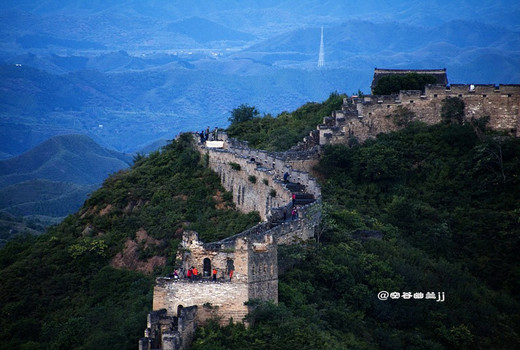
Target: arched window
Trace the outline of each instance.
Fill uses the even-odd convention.
[[[203,261],[203,277],[207,277],[211,276],[211,261],[209,258],[205,258]]]

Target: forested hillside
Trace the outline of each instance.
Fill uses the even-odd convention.
[[[250,147],[270,151],[282,151],[287,150],[301,141],[308,135],[310,131],[316,129],[317,125],[322,123],[324,117],[330,116],[333,111],[341,109],[345,95],[335,92],[330,94],[329,98],[325,101],[321,103],[309,102],[292,112],[283,112],[275,117],[270,115],[258,116],[254,112],[257,108],[243,104],[232,111],[231,124],[227,130],[228,136],[242,140],[247,141]]]
[[[411,123],[407,128],[354,146],[327,146],[315,171],[323,189],[323,221],[318,241],[302,246],[280,247],[279,305],[251,302],[256,308],[249,318],[251,328],[238,324],[220,328],[216,322],[198,329],[193,349],[516,349],[520,343],[519,328],[520,301],[517,294],[519,277],[520,140],[485,130],[485,119],[471,125],[442,124],[433,126]],[[259,221],[258,214],[243,215],[232,209],[231,195],[221,188],[218,177],[206,167],[206,160],[191,146],[191,137],[186,134],[157,152],[137,158],[132,168],[113,175],[94,193],[80,211],[38,238],[15,239],[0,250],[0,349],[45,349],[135,349],[145,326],[146,314],[151,310],[154,276],[171,273],[177,244],[184,229],[197,230],[206,242],[236,233]],[[254,143],[269,146],[270,138],[286,129],[287,135],[305,133],[314,128],[314,118],[342,98],[334,93],[326,103],[305,105],[297,111],[280,115]],[[427,292],[444,293],[444,301],[404,296]],[[235,135],[242,139],[263,120],[254,120]],[[377,300],[379,291],[399,292],[399,299]]]
[[[520,301],[518,296],[520,231],[520,140],[483,131],[485,120],[479,124],[480,133],[469,125],[434,125],[412,124],[402,131],[384,135],[356,147],[332,146],[326,148],[317,171],[323,185],[324,220],[319,244],[281,250],[280,266],[295,265],[280,276],[279,305],[259,305],[249,319],[255,326],[245,329],[241,324],[220,328],[213,324],[199,330],[193,349],[516,349],[520,343],[519,328]],[[430,292],[444,292],[445,301],[416,299],[410,295]],[[400,292],[400,299],[378,300],[379,291]]]
[[[6,213],[0,227],[0,248],[8,239],[25,232],[33,232],[42,233],[45,227],[59,222],[68,215],[77,211],[83,205],[89,194],[99,187],[107,176],[121,169],[127,168],[132,162],[132,156],[101,147],[90,138],[84,135],[59,135],[49,139],[21,155],[4,160],[0,160],[0,212]],[[30,228],[23,226],[24,221]]]
[[[152,305],[153,276],[166,274],[172,271],[177,245],[184,229],[196,229],[206,241],[222,238],[243,230],[259,221],[258,213],[243,215],[234,210],[231,193],[226,193],[220,185],[217,175],[206,168],[203,160],[191,144],[191,137],[186,135],[147,157],[139,157],[129,170],[121,171],[106,180],[102,188],[93,193],[81,210],[41,236],[14,239],[0,251],[0,349],[135,349],[146,323],[146,316]]]

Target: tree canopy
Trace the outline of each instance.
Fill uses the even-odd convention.
[[[232,125],[239,123],[247,122],[255,117],[259,114],[258,110],[254,106],[250,106],[247,104],[241,104],[241,105],[231,111],[231,115],[229,119],[228,119]]]
[[[332,111],[340,109],[345,96],[337,93],[332,93],[327,100],[321,103],[309,102],[292,112],[283,112],[276,117],[269,115],[252,117],[242,122],[232,123],[227,130],[228,136],[249,142],[249,146],[255,148],[272,151],[282,151],[291,148],[308,135],[310,131],[315,129],[317,125],[322,123],[324,117],[331,115]],[[240,111],[244,109],[239,107]]]
[[[410,73],[405,74],[394,74],[381,77],[377,82],[375,87],[373,89],[373,95],[385,95],[396,94],[403,90],[424,90],[425,85],[430,84],[435,84],[437,80],[434,76],[426,74]]]
[[[443,100],[441,111],[441,117],[444,123],[462,124],[464,119],[465,111],[465,104],[463,100],[457,97],[448,97]]]

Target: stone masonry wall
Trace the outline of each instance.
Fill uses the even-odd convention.
[[[307,192],[313,194],[317,199],[321,197],[321,189],[318,183],[308,172],[317,162],[317,152],[284,152],[272,153],[248,148],[246,144],[229,139],[224,142],[224,149],[205,148],[203,145],[199,145],[199,150],[202,154],[207,153],[209,157],[209,166],[220,175],[222,185],[226,190],[233,193],[233,199],[238,209],[244,212],[258,211],[263,221],[267,220],[272,209],[286,205],[291,199],[291,192],[287,189],[282,181],[284,172],[289,174],[289,181],[305,185]],[[236,171],[232,168],[231,163],[239,164],[241,169]],[[252,183],[248,177],[256,176],[256,183]],[[271,190],[276,191],[276,196],[271,196]],[[267,185],[263,181],[267,179]]]
[[[199,282],[177,281],[165,278],[158,278],[154,290],[154,297],[153,310],[166,309],[168,314],[176,315],[179,306],[198,305],[197,321],[204,323],[205,320],[216,315],[222,317],[223,324],[227,323],[230,317],[239,322],[248,314],[248,309],[244,302],[248,300],[248,287],[247,283],[211,282]]]
[[[441,122],[441,111],[443,100],[448,97],[457,97],[463,100],[465,104],[465,119],[469,120],[486,116],[490,116],[489,127],[496,130],[504,130],[520,138],[520,85],[471,85],[453,84],[448,87],[436,85],[427,85],[424,91],[402,91],[398,94],[385,96],[369,96],[344,103],[343,111],[338,111],[330,118],[318,127],[320,145],[339,143],[347,143],[349,138],[353,136],[362,142],[379,134],[394,131],[399,128],[389,116],[404,107],[415,113],[415,120],[424,122],[431,125]],[[353,104],[353,109],[349,104]]]
[[[170,350],[182,350],[189,349],[197,326],[196,320],[197,306],[192,306],[181,309],[179,316],[169,316],[166,309],[160,309],[149,314],[147,320],[147,327],[145,331],[145,337],[140,339],[138,349],[141,350],[151,350],[155,349]]]
[[[176,315],[179,309],[188,305],[198,305],[197,322],[204,323],[208,318],[217,317],[221,319],[222,324],[227,324],[230,319],[241,322],[249,311],[246,302],[252,299],[277,302],[278,294],[277,246],[271,233],[264,230],[249,230],[240,234],[218,242],[206,243],[199,241],[196,232],[186,232],[180,247],[178,255],[182,262],[182,270],[194,266],[200,270],[205,260],[211,264],[210,271],[213,267],[218,269],[217,280],[213,281],[209,276],[203,276],[195,280],[185,279],[159,278],[155,284],[153,310],[166,309],[168,315]],[[234,273],[232,279],[229,278],[229,262],[231,262]]]
[[[257,162],[246,156],[238,156],[228,151],[218,150],[210,150],[209,165],[220,176],[222,184],[226,190],[233,193],[233,200],[237,207],[244,212],[258,211],[262,220],[266,220],[272,207],[280,207],[289,201],[291,197],[290,192],[286,190],[281,182],[275,178],[275,172],[271,169],[258,166]],[[240,170],[232,169],[231,163],[240,164]],[[257,179],[254,184],[250,179],[251,175]],[[271,196],[272,190],[274,190],[277,195]]]

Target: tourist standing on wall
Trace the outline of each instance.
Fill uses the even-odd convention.
[[[215,267],[212,271],[212,280],[215,281],[216,281],[217,274],[217,270]]]

